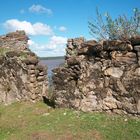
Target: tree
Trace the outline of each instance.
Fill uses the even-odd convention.
[[[94,37],[99,40],[107,40],[105,39],[113,40],[115,39],[126,40],[137,35],[140,35],[140,12],[138,8],[136,8],[132,11],[134,12],[132,16],[129,18],[128,19],[126,15],[121,15],[117,18],[113,20],[109,13],[106,13],[106,14],[103,20],[103,16],[99,13],[98,9],[96,9],[96,16],[97,16],[96,20],[94,20],[88,21],[88,25],[90,32],[90,34]]]

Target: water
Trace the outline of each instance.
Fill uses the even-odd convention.
[[[52,75],[52,69],[56,68],[60,65],[64,63],[64,59],[63,58],[61,59],[56,59],[44,60],[40,60],[40,63],[48,67],[48,77],[51,77]]]

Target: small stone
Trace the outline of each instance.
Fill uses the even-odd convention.
[[[18,118],[21,118],[21,115],[18,115]]]
[[[134,45],[134,50],[140,52],[140,45],[136,45],[135,47]]]
[[[34,88],[36,88],[36,84],[34,83],[30,83],[29,86],[31,89]]]
[[[44,76],[44,72],[40,72],[39,75],[40,76]]]
[[[135,74],[136,76],[140,76],[140,67],[135,70]]]
[[[107,69],[104,71],[105,76],[106,75],[111,76],[116,78],[120,78],[123,74],[123,72],[120,68],[116,67],[111,67]]]
[[[36,64],[40,61],[35,57],[28,57],[27,59],[29,62],[29,64]]]
[[[117,100],[111,96],[107,97],[103,100],[103,108],[104,106],[106,110],[108,107],[109,111],[111,109],[116,109],[117,107]]]
[[[47,112],[48,113],[45,113],[41,116],[47,116],[51,114]]]
[[[35,74],[35,70],[31,70],[33,69],[27,71],[29,72],[27,73],[31,74]]]
[[[104,82],[104,86],[107,87],[109,86],[109,80],[111,80],[107,77],[105,77]]]
[[[37,81],[44,81],[45,77],[43,76],[38,76],[37,79]]]
[[[126,93],[128,92],[126,90],[120,79],[116,81],[118,82],[115,84],[117,84],[117,88],[120,90],[121,94]]]
[[[67,113],[65,112],[63,113],[64,117]]]
[[[31,99],[35,100],[36,99],[36,95],[34,94],[32,94],[31,97]]]
[[[33,83],[36,81],[36,77],[30,77],[30,82]]]
[[[126,118],[123,120],[126,122],[129,120]]]

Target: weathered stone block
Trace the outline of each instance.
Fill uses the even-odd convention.
[[[137,36],[130,38],[131,44],[134,45],[140,45],[140,36]]]
[[[112,59],[117,61],[119,63],[125,63],[130,64],[137,63],[137,58],[136,53],[131,52],[123,53],[117,52],[115,51],[111,53],[111,55]]]
[[[36,77],[30,77],[30,82],[32,83],[36,82]]]
[[[30,75],[35,74],[35,70],[31,70],[33,69],[29,70],[28,71],[28,72]]]
[[[130,43],[124,41],[118,40],[113,40],[111,41],[104,41],[103,44],[103,49],[106,51],[129,51],[133,50],[133,48]]]
[[[137,76],[140,76],[140,67],[136,69],[134,74]]]
[[[37,75],[42,76],[46,75],[45,74],[44,72],[41,72]]]
[[[107,69],[104,71],[105,76],[106,75],[111,76],[116,78],[120,78],[123,74],[123,72],[120,68],[116,67],[111,67]]]
[[[134,50],[140,52],[140,45],[136,45],[135,47],[134,45]]]
[[[39,61],[38,58],[34,57],[28,57],[27,60],[28,60],[28,64],[32,64],[36,65]]]
[[[38,76],[37,79],[37,81],[44,81],[45,77],[43,76]]]

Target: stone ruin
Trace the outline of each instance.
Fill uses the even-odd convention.
[[[15,31],[17,32],[10,33],[6,35],[2,36],[0,36],[0,103],[9,104],[16,101],[25,100],[34,101],[42,99],[43,96],[46,96],[47,92],[48,85],[46,68],[43,66],[39,64],[39,60],[38,58],[34,53],[29,50],[28,45],[28,38],[25,33],[24,31]]]
[[[65,107],[72,108],[86,112],[90,112],[94,111],[101,112],[111,112],[121,114],[125,114],[140,115],[140,35],[132,38],[125,41],[120,40],[116,40],[108,41],[110,40],[102,41],[98,42],[94,40],[86,41],[82,38],[69,39],[67,43],[66,53],[66,57],[64,66],[57,68],[53,70],[54,75],[53,76],[54,92],[53,97],[57,107]]]
[[[121,114],[130,114],[140,116],[140,36],[137,36],[124,41],[120,40],[115,40],[109,41],[109,40],[97,42],[98,41],[92,40],[87,41],[83,38],[69,39],[67,44],[65,64],[64,65],[53,70],[53,80],[54,92],[52,96],[53,100],[57,107],[65,107],[72,108],[86,112],[98,111],[99,112],[111,112]],[[49,96],[48,98],[48,87],[47,72],[46,67],[40,65],[38,57],[28,48],[28,38],[24,31],[17,31],[0,37],[0,103],[9,104],[16,101],[27,100],[32,101],[41,100],[44,96],[48,101]]]

